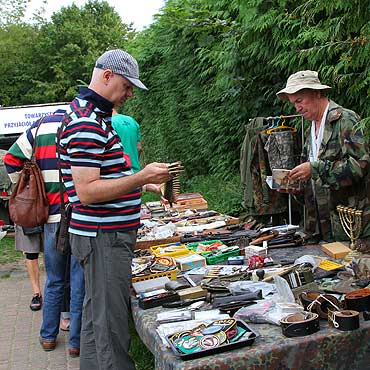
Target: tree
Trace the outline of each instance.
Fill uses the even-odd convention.
[[[0,105],[5,106],[14,105],[18,105],[24,102],[23,97],[31,87],[29,75],[25,72],[29,67],[29,48],[35,41],[38,31],[36,27],[30,25],[19,23],[21,24],[8,24],[0,27],[0,58],[2,62],[0,65]]]
[[[26,0],[0,0],[0,27],[5,27],[3,26],[10,25],[19,24],[23,22],[23,18],[25,13],[28,1]]]
[[[235,36],[238,32],[232,19],[221,19],[204,6],[203,1],[168,1],[162,14],[154,25],[135,39],[137,54],[140,60],[143,78],[150,88],[149,94],[138,92],[139,98],[131,104],[130,108],[143,124],[143,136],[146,146],[150,147],[150,155],[159,160],[172,160],[181,159],[191,175],[216,171],[225,171],[230,168],[230,162],[235,168],[238,155],[238,143],[245,117],[243,108],[234,110],[235,106],[242,107],[241,94],[239,94],[240,76],[235,76],[233,67],[236,49]]]
[[[29,87],[21,101],[25,103],[36,103],[62,101],[69,101],[75,96],[79,85],[89,82],[94,63],[98,56],[108,49],[117,48],[124,48],[126,43],[134,34],[130,26],[123,24],[117,12],[105,1],[91,1],[80,8],[75,5],[63,8],[52,15],[52,20],[40,26],[40,30],[37,38],[30,48],[31,55],[26,73],[30,81]]]
[[[251,117],[294,113],[291,106],[278,100],[275,93],[283,87],[288,76],[298,70],[311,69],[319,71],[322,80],[333,87],[332,98],[339,103],[356,111],[364,117],[364,125],[370,128],[370,92],[369,85],[370,25],[369,2],[364,0],[333,0],[329,2],[322,0],[247,0],[242,2],[235,0],[168,0],[162,13],[151,27],[135,39],[135,51],[140,59],[143,78],[150,88],[148,93],[138,92],[139,98],[130,104],[129,110],[142,121],[144,143],[156,160],[182,160],[188,170],[188,175],[214,173],[227,174],[238,171],[239,150],[243,137],[243,128]]]

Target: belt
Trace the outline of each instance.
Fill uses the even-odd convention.
[[[370,309],[370,288],[364,288],[352,292],[346,293],[344,297],[345,305],[345,307],[349,310],[353,310],[361,312],[364,311],[369,311]]]
[[[331,325],[340,330],[345,331],[349,331],[354,330],[359,328],[359,313],[358,311],[350,310],[344,310],[342,311],[329,311],[328,320],[330,325]]]
[[[340,311],[341,307],[339,300],[335,297],[331,295],[327,294],[323,294],[319,292],[315,291],[311,291],[307,292],[302,292],[299,296],[303,306],[306,311],[314,312],[318,314],[320,318],[327,319],[329,310],[334,311]]]
[[[309,335],[314,333],[320,330],[319,316],[315,313],[302,311],[304,312],[293,313],[287,316],[280,320],[281,325],[283,334],[288,337],[297,337]]]

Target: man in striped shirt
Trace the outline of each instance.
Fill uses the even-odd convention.
[[[125,51],[117,49],[108,51],[99,57],[93,70],[91,81],[88,88],[82,88],[79,95],[72,101],[69,113],[65,116],[61,141],[61,164],[63,179],[69,199],[73,206],[72,216],[70,226],[72,252],[83,264],[85,275],[86,293],[84,301],[81,340],[80,370],[130,370],[136,368],[129,354],[129,333],[128,322],[130,306],[129,298],[131,279],[131,261],[136,238],[136,233],[140,223],[141,191],[143,186],[150,183],[159,184],[167,181],[170,177],[167,163],[151,163],[135,174],[125,160],[121,142],[111,125],[112,107],[121,105],[129,98],[133,96],[133,87],[147,89],[139,79],[138,65],[135,59]]]
[[[44,227],[43,239],[45,267],[47,276],[44,292],[43,322],[40,331],[40,343],[45,351],[55,350],[57,336],[59,331],[60,317],[65,287],[65,275],[68,256],[61,255],[56,249],[56,239],[60,218],[60,201],[59,178],[56,150],[56,132],[65,113],[63,110],[58,110],[54,114],[46,116],[41,122],[35,138],[39,120],[21,135],[9,150],[4,159],[7,171],[12,182],[16,183],[25,161],[30,160],[34,143],[37,163],[42,171],[46,193],[49,203],[49,217]],[[76,258],[72,255],[70,269],[70,281],[71,289],[70,312],[71,316],[70,329],[69,354],[73,357],[79,356],[82,309],[82,305],[84,297],[84,277],[82,268]],[[67,203],[67,195],[64,199]]]

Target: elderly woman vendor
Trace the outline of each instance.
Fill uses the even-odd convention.
[[[306,231],[318,235],[320,240],[348,240],[342,228],[336,208],[337,205],[349,206],[363,211],[362,229],[361,238],[370,236],[370,225],[369,221],[370,209],[367,190],[369,175],[370,159],[365,141],[358,124],[360,120],[359,116],[351,110],[342,107],[331,100],[326,95],[332,88],[321,83],[316,71],[305,70],[297,72],[288,78],[285,88],[279,91],[277,95],[280,99],[289,101],[303,118],[312,122],[306,133],[303,162],[292,170],[289,179],[302,181],[304,189],[304,195],[306,210]]]

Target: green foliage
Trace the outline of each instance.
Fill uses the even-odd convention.
[[[94,63],[98,56],[108,49],[117,48],[124,48],[128,40],[132,38],[134,34],[130,26],[123,24],[117,12],[105,1],[90,1],[80,8],[75,5],[64,7],[59,11],[53,14],[51,22],[45,22],[34,25],[14,24],[0,28],[0,40],[4,38],[6,42],[0,48],[2,61],[11,49],[11,62],[0,67],[16,69],[13,74],[4,74],[10,78],[0,82],[1,105],[14,105],[42,103],[71,100],[76,94],[81,80],[89,81]],[[16,82],[15,86],[10,82]]]
[[[239,149],[242,141],[244,124],[252,117],[294,113],[291,106],[278,100],[275,94],[282,87],[290,74],[302,69],[318,70],[323,81],[333,87],[332,98],[339,103],[356,111],[365,118],[370,116],[370,99],[368,58],[370,54],[370,30],[369,1],[359,0],[350,2],[343,0],[324,1],[258,0],[242,1],[206,0],[184,1],[172,0],[167,2],[156,23],[134,40],[134,52],[139,57],[143,79],[150,88],[149,92],[141,93],[126,108],[141,121],[146,158],[165,161],[182,160],[188,177],[211,173],[227,177],[238,171]]]
[[[241,111],[233,109],[235,105],[243,106],[238,95],[241,76],[234,77],[230,72],[233,67],[232,59],[224,56],[229,53],[235,53],[236,47],[231,37],[235,31],[233,23],[227,20],[220,19],[212,14],[208,8],[202,8],[202,1],[169,1],[157,23],[135,40],[138,44],[136,51],[140,61],[143,78],[151,88],[149,93],[138,93],[139,98],[130,105],[130,110],[142,123],[144,146],[150,148],[150,157],[158,160],[167,161],[180,160],[184,163],[189,177],[211,171],[227,173],[231,162],[234,170],[237,166],[238,146],[245,117]]]
[[[39,62],[34,64],[31,69],[33,88],[29,90],[25,99],[38,102],[59,101],[68,101],[75,97],[80,80],[89,81],[94,63],[98,56],[108,49],[117,48],[124,48],[124,44],[131,36],[130,28],[121,22],[119,15],[106,1],[90,1],[80,8],[75,5],[63,8],[52,16],[52,22],[46,24],[41,27],[38,40],[33,49],[33,55],[38,57]]]
[[[29,81],[30,77],[24,72],[29,68],[30,60],[30,51],[29,46],[32,45],[37,37],[37,29],[33,26],[26,24],[8,24],[0,28],[0,58],[2,62],[0,65],[0,105],[4,106],[15,105],[21,102],[21,97],[27,92],[30,87]]]
[[[232,216],[236,216],[241,213],[243,208],[241,202],[243,195],[240,185],[240,176],[235,175],[228,179],[220,176],[209,175],[207,176],[197,176],[183,183],[181,190],[183,192],[197,192],[201,193],[208,203],[208,209],[215,210]]]
[[[144,203],[154,201],[158,201],[160,200],[160,196],[157,194],[150,192],[143,192],[142,195],[142,204],[146,204]]]

